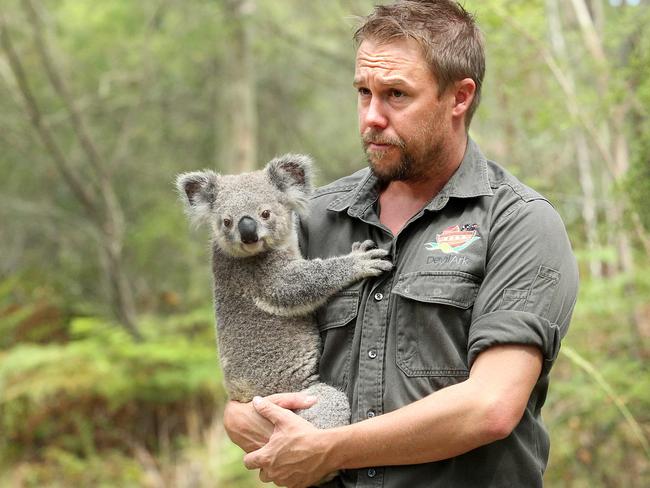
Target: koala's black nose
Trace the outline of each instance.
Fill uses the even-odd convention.
[[[255,220],[249,217],[242,217],[238,224],[238,228],[241,238],[242,242],[246,244],[251,244],[257,242],[259,239],[257,233],[257,224]]]

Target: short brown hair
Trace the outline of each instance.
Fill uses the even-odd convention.
[[[468,128],[474,113],[480,102],[481,89],[485,71],[485,58],[483,37],[473,17],[457,1],[447,0],[401,0],[393,4],[376,6],[372,13],[362,19],[362,23],[353,35],[357,47],[366,39],[371,39],[381,42],[387,42],[400,38],[413,38],[418,42],[439,86],[439,95],[443,94],[452,83],[469,77],[477,84],[474,99],[468,110],[465,121]]]

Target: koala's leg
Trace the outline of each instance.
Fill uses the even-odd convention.
[[[302,392],[317,398],[317,402],[310,408],[296,411],[296,414],[307,420],[319,429],[326,429],[349,424],[351,413],[347,395],[334,387],[323,383],[316,383]]]
[[[375,244],[370,240],[363,243],[354,243],[351,254],[325,259],[301,260],[292,261],[273,275],[268,276],[267,280],[258,287],[260,295],[255,302],[261,309],[279,315],[289,316],[302,315],[312,312],[338,291],[363,278],[377,276],[392,269],[392,263],[384,258],[389,254],[386,250],[374,248]]]
[[[312,423],[316,428],[323,429],[332,428],[350,424],[351,411],[347,396],[344,392],[324,383],[316,383],[302,392],[317,398],[317,402],[311,407],[307,409],[294,411],[296,414]],[[317,483],[318,486],[333,479],[340,473],[337,471],[329,474]]]

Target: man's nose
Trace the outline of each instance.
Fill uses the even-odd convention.
[[[374,128],[385,129],[388,124],[388,118],[386,114],[381,100],[377,97],[373,97],[365,108],[362,109],[362,118],[361,123],[363,129],[368,128]]]

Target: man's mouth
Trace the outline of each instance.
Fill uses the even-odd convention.
[[[367,150],[372,151],[385,151],[394,146],[390,144],[380,143],[371,142],[367,144]]]
[[[367,152],[385,152],[395,148],[402,148],[404,144],[402,140],[398,137],[380,133],[377,131],[369,131],[362,136],[364,147]]]

